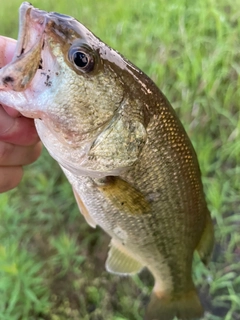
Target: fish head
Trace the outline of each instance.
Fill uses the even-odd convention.
[[[40,137],[52,156],[64,167],[72,170],[77,174],[91,174],[99,176],[111,174],[117,175],[121,169],[131,166],[137,159],[142,147],[146,140],[145,121],[145,115],[142,105],[138,105],[135,98],[130,93],[129,86],[131,82],[131,92],[140,91],[135,86],[141,85],[139,80],[135,81],[136,75],[139,71],[135,68],[119,54],[101,41],[79,22],[72,17],[53,12],[47,12],[35,8],[25,1],[20,8],[20,19],[18,40],[15,54],[12,61],[0,70],[0,103],[13,107],[27,117],[36,118],[36,126]]]

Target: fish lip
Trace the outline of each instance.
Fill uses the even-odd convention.
[[[30,51],[32,47],[34,47],[39,41],[42,42],[44,37],[44,33],[47,21],[47,12],[34,8],[31,4],[27,2],[23,2],[19,9],[19,29],[17,45],[15,54],[13,58],[13,61],[20,57],[27,51]],[[34,37],[31,36],[34,29]]]
[[[21,56],[23,49],[25,46],[25,44],[27,36],[29,36],[29,31],[27,27],[27,21],[30,19],[26,19],[27,14],[29,16],[30,11],[32,6],[29,3],[25,2],[20,6],[19,11],[19,29],[17,45],[16,50],[14,57],[14,60],[19,57]]]

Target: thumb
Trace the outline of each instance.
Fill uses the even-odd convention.
[[[13,127],[15,123],[15,119],[11,117],[6,113],[2,107],[1,105],[0,107],[0,138],[6,136]]]

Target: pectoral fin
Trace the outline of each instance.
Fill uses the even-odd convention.
[[[83,215],[86,221],[91,227],[96,228],[96,224],[92,217],[90,215],[87,209],[82,201],[82,200],[74,188],[73,187],[73,192],[77,203],[80,211]]]
[[[111,242],[111,246],[106,263],[106,268],[108,272],[120,274],[134,274],[140,272],[143,267],[142,264],[132,257],[129,253],[122,245],[118,244],[112,240]]]

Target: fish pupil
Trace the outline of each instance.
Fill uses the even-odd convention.
[[[74,53],[74,59],[73,57],[74,62],[77,67],[82,68],[86,67],[88,64],[89,60],[86,54],[80,51],[78,51]]]

